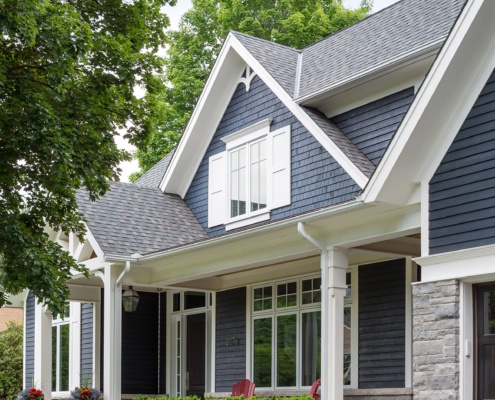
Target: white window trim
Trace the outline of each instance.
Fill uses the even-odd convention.
[[[250,371],[251,376],[254,380],[254,347],[252,341],[254,338],[254,320],[272,318],[272,352],[271,387],[259,387],[260,390],[309,390],[311,386],[299,386],[300,383],[302,378],[300,361],[301,349],[302,331],[301,314],[312,312],[321,311],[321,302],[309,304],[302,304],[302,280],[320,278],[320,274],[299,276],[291,279],[279,280],[256,284],[249,287],[248,296],[249,302],[247,306],[248,314],[248,330],[250,334],[249,341],[249,360],[250,364],[247,370]],[[282,387],[276,386],[276,375],[277,361],[276,357],[277,317],[285,315],[293,315],[297,314],[296,339],[297,346],[296,351],[297,362],[296,375],[296,380],[298,386],[290,387]],[[288,307],[277,307],[277,296],[276,292],[278,284],[290,283],[288,282],[297,282],[297,305]],[[272,286],[272,308],[267,310],[253,311],[254,292],[255,289],[268,286]]]
[[[273,120],[271,119],[266,119],[252,125],[222,138],[221,139],[226,145],[226,149],[229,150],[257,139],[261,137],[270,133],[270,126]]]
[[[69,391],[60,391],[52,390],[52,398],[68,398],[71,390],[76,386],[80,386],[80,347],[81,343],[80,330],[80,322],[81,304],[78,302],[69,302],[69,308],[70,312],[69,317],[63,319],[52,319],[52,327],[57,326],[57,336],[59,336],[59,327],[62,325],[69,325]],[[59,366],[58,357],[60,349],[59,348],[59,342],[57,339],[57,348],[56,352],[57,356],[56,367],[58,370]],[[58,381],[58,372],[56,375]]]
[[[209,162],[208,195],[208,226],[212,227],[220,225],[224,225],[227,231],[260,222],[270,219],[271,210],[291,204],[290,187],[290,136],[291,126],[288,125],[270,132],[272,119],[265,119],[220,139],[225,143],[226,150],[210,157]],[[246,214],[230,217],[230,160],[229,153],[237,148],[262,139],[266,137],[267,166],[266,187],[267,203],[265,208],[254,211],[246,209]],[[249,201],[250,184],[247,184],[247,196]]]

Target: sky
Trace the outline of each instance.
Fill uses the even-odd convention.
[[[171,25],[171,29],[177,29],[181,16],[193,6],[191,0],[178,0],[174,7],[166,6],[165,11],[170,19]],[[121,181],[128,182],[128,178],[131,173],[139,170],[137,159],[132,161],[121,163],[120,167],[122,170]],[[372,13],[376,12],[398,1],[399,0],[374,0]],[[131,151],[135,149],[124,139],[121,137],[115,137],[116,142],[119,147]],[[349,8],[357,8],[362,0],[343,0],[344,5]]]

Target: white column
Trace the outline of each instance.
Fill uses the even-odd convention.
[[[45,400],[51,400],[52,363],[52,315],[43,304],[36,303],[35,308],[35,349],[34,372],[34,386],[41,389],[43,391]]]
[[[344,299],[347,287],[346,282],[346,270],[348,266],[348,258],[346,249],[333,248],[329,248],[326,253],[322,253],[322,289],[324,288],[322,295],[322,384],[321,391],[322,399],[331,400],[343,400],[343,364],[344,358],[343,353],[344,339],[343,332],[344,320],[343,316],[344,308]]]
[[[105,265],[104,282],[104,380],[104,386],[103,390],[104,400],[121,400],[121,346],[122,316],[122,288],[120,284],[117,288],[116,283],[123,269],[122,267],[114,265]]]

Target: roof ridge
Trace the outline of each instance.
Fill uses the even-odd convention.
[[[271,45],[273,45],[281,47],[285,49],[293,51],[297,53],[301,53],[303,51],[299,49],[298,49],[275,42],[262,38],[261,38],[247,34],[237,31],[233,30],[229,30],[235,35],[239,35],[252,39],[265,42]]]
[[[308,49],[315,45],[332,37],[350,29],[368,20],[373,17],[382,13],[382,12],[394,7],[408,0],[400,0],[378,11],[367,16],[367,17],[360,20],[351,25],[345,27],[319,40],[314,42],[300,50],[303,52],[307,49]]]

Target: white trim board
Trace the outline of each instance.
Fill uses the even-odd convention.
[[[412,259],[422,267],[421,282],[431,282],[452,279],[462,279],[468,282],[473,281],[477,282],[495,280],[495,245],[485,246],[428,256]]]

